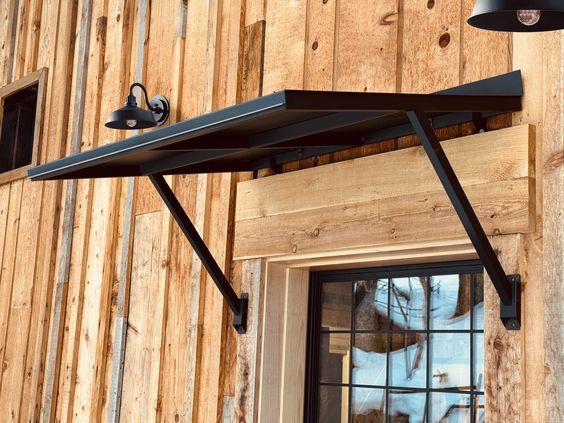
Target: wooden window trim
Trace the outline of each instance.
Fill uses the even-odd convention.
[[[0,88],[0,128],[2,127],[3,111],[5,98],[10,96],[17,92],[36,84],[38,84],[37,102],[34,126],[34,133],[31,163],[29,164],[6,172],[0,173],[0,185],[12,182],[26,177],[28,169],[38,165],[43,133],[43,116],[45,108],[46,85],[48,72],[47,68],[42,68]]]

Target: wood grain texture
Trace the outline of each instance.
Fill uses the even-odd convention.
[[[18,85],[39,68],[47,68],[41,147],[33,153],[38,162],[47,162],[79,149],[83,151],[132,135],[103,128],[108,112],[120,106],[131,81],[146,82],[150,93],[170,96],[172,108],[170,123],[285,88],[424,93],[522,68],[525,87],[522,112],[488,121],[490,129],[523,123],[536,125],[536,161],[516,168],[513,139],[506,138],[497,169],[485,172],[482,163],[462,171],[479,181],[468,191],[484,199],[477,206],[488,232],[536,231],[530,234],[494,236],[509,270],[519,270],[524,280],[523,323],[519,343],[497,326],[497,307],[490,291],[489,378],[491,420],[559,421],[562,410],[562,297],[562,153],[562,75],[562,33],[511,35],[473,29],[464,22],[475,0],[443,2],[323,0],[307,1],[225,0],[150,2],[148,12],[141,17],[141,1],[9,0],[0,3],[0,93],[8,81]],[[277,346],[262,342],[264,263],[259,260],[231,262],[234,183],[252,176],[175,176],[171,182],[175,191],[233,281],[234,289],[252,293],[250,332],[242,338],[231,330],[231,314],[174,222],[165,223],[167,213],[150,185],[128,181],[81,181],[76,184],[76,206],[65,201],[74,184],[22,182],[26,167],[0,177],[0,360],[0,420],[97,421],[108,418],[112,362],[119,364],[115,331],[130,305],[144,333],[131,343],[125,396],[133,399],[124,416],[146,413],[136,420],[183,421],[253,421],[259,418],[260,372],[272,372],[278,380],[274,420],[295,421],[300,390],[287,388],[302,383],[285,358],[261,368],[261,348],[299,349],[302,339],[285,336],[301,310],[289,313],[289,292],[284,291],[283,323]],[[402,169],[385,168],[389,174],[411,182],[404,196],[397,196],[398,181],[371,180],[379,174],[355,161],[354,165],[371,177],[357,191],[324,165],[417,145],[415,136],[286,164],[283,172],[315,167],[304,181],[278,185],[278,175],[264,180],[272,199],[248,208],[247,230],[257,232],[255,250],[281,246],[277,256],[269,258],[287,274],[306,268],[324,269],[476,257],[445,197],[430,191],[434,177],[419,167],[411,170],[425,176],[423,182]],[[149,251],[158,243],[161,268],[138,263],[133,281],[156,293],[152,299],[133,292],[134,303],[128,303],[133,231],[136,251]],[[345,185],[350,201],[341,205],[338,191],[316,191],[323,179]],[[441,141],[477,131],[471,124],[438,130]],[[143,375],[130,366],[147,356],[152,358]],[[436,224],[455,237],[443,242],[434,238]],[[261,239],[274,226],[279,227],[280,240]],[[333,227],[319,220],[341,220],[344,214],[348,220]],[[382,245],[365,245],[368,232],[374,236]],[[510,192],[508,201],[499,209],[500,192]],[[333,250],[337,240],[356,247]],[[295,208],[299,224],[284,218]],[[316,213],[325,201],[323,211],[311,221],[302,216]],[[81,13],[91,5],[91,23]],[[383,205],[375,212],[371,200],[375,198]],[[136,393],[144,402],[133,408]],[[131,215],[145,223],[135,227]],[[422,239],[411,237],[419,227]],[[288,208],[272,209],[279,202]]]
[[[263,92],[267,94],[285,89],[303,89],[305,50],[306,16],[307,2],[300,0],[289,0],[281,2],[266,2],[266,20],[268,27],[266,32],[265,45]]]
[[[437,238],[435,226],[424,223],[430,220],[442,228],[441,237],[445,239],[463,236],[464,231],[449,202],[420,147],[328,165],[320,169],[312,169],[239,184],[236,226],[235,258],[297,254],[362,247],[402,242],[430,240]],[[532,133],[526,126],[445,142],[444,147],[486,231],[492,233],[531,232],[534,228],[534,210],[530,197],[531,171],[529,158]],[[505,149],[507,142],[514,142],[515,157],[509,158]],[[487,160],[482,159],[480,153],[486,144],[492,153]],[[398,179],[398,169],[402,168],[401,163],[411,163]],[[499,136],[505,140],[498,145],[493,139]],[[481,158],[470,162],[468,157]],[[498,148],[499,155],[492,152]]]
[[[521,421],[522,409],[522,394],[524,387],[525,358],[522,353],[524,337],[521,331],[507,331],[499,318],[499,297],[486,273],[484,283],[484,332],[485,392],[486,398],[485,411],[490,421],[508,421],[517,422]],[[520,273],[519,264],[519,259],[522,253],[522,235],[505,235],[497,237],[489,237],[493,247],[497,252],[499,260],[507,274]]]
[[[301,269],[290,269],[287,273],[285,300],[283,339],[283,357],[281,362],[282,366],[280,407],[281,411],[280,422],[296,422],[302,420],[304,413],[304,391],[296,388],[303,386],[305,382],[308,310],[309,288],[309,272]]]
[[[133,241],[131,278],[131,295],[128,322],[128,331],[123,384],[128,388],[124,390],[121,405],[121,419],[128,421],[156,421],[161,354],[161,342],[163,331],[163,320],[165,313],[166,276],[168,264],[167,256],[170,214],[161,212],[145,213],[135,218]]]
[[[545,68],[543,82],[544,103],[543,166],[543,239],[544,243],[543,272],[545,291],[545,342],[546,349],[545,358],[548,369],[546,384],[546,421],[561,418],[564,412],[562,404],[564,396],[564,388],[561,382],[564,377],[564,309],[563,305],[564,291],[562,283],[564,275],[564,192],[564,90],[563,72],[564,66],[564,37],[563,30],[544,35],[543,61]]]
[[[287,270],[286,266],[277,264],[268,264],[266,271],[264,294],[262,302],[261,342],[260,377],[260,391],[258,399],[258,421],[278,421],[281,412],[280,393],[282,379],[283,347],[281,335],[284,331],[284,320],[280,317],[284,315],[286,290]]]
[[[263,345],[264,322],[263,315],[266,311],[263,301],[265,297],[265,264],[263,260],[251,260],[244,262],[242,268],[241,291],[249,294],[249,301],[247,329],[246,334],[238,340],[235,400],[235,422],[261,422],[259,404],[259,387],[262,383],[262,375],[258,375],[261,368],[261,357],[265,357],[262,351]]]

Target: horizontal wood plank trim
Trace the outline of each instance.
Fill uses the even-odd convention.
[[[435,191],[440,188],[439,181],[421,146],[390,152],[302,170],[240,183],[238,187],[237,221],[327,207],[334,205],[356,204],[361,202]],[[528,161],[530,150],[528,141],[531,136],[529,124],[445,141],[441,143],[452,165],[463,185],[478,185],[526,176],[530,174]]]
[[[465,232],[421,147],[407,149],[241,183],[238,188],[237,217],[235,243],[235,259],[287,256],[406,243],[446,240],[464,237]],[[534,183],[531,140],[534,136],[533,128],[525,125],[443,142],[445,149],[486,232],[491,235],[514,233],[528,233],[534,231]]]

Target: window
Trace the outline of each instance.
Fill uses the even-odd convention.
[[[483,329],[483,269],[479,261],[446,264],[312,273],[310,304],[306,422],[430,422],[484,422]]]
[[[0,89],[0,184],[17,178],[25,176],[25,171],[29,165],[37,165],[38,146],[41,128],[41,117],[45,78],[46,71],[42,69]]]

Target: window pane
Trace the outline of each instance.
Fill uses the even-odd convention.
[[[350,330],[351,324],[352,285],[352,282],[337,282],[335,283],[324,283],[322,286],[321,324],[323,328],[328,328],[336,330]]]
[[[474,275],[474,300],[473,298],[474,306],[474,325],[473,329],[478,330],[483,330],[484,328],[484,277],[483,273]]]
[[[388,329],[388,279],[380,279],[378,280],[368,280],[355,282],[355,329],[360,330],[384,330]]]
[[[455,388],[467,391],[470,387],[470,334],[464,333],[441,333],[431,335],[430,352],[431,373],[432,379],[431,386],[436,389]]]
[[[392,422],[399,422],[420,423],[424,422],[425,416],[426,394],[422,392],[399,391],[395,390],[389,393],[388,405],[389,413]]]
[[[391,279],[390,288],[390,316],[395,328],[400,329],[424,330],[426,327],[426,315],[427,303],[426,299],[427,281],[427,277],[411,277],[407,278],[397,278]]]
[[[470,395],[465,395],[449,393],[430,393],[429,416],[429,423],[466,423],[471,421],[471,410]]]
[[[4,172],[30,164],[32,159],[34,133],[38,85],[33,85],[12,94],[4,99],[2,113],[0,120],[2,124],[0,134],[0,172]]]
[[[350,334],[336,333],[322,333],[320,337],[320,381],[327,383],[348,383],[349,380]]]
[[[348,388],[344,387],[326,386],[321,385],[319,389],[319,416],[318,421],[324,423],[348,423],[349,405],[348,406],[349,398]]]
[[[457,275],[447,275],[433,276],[429,278],[431,302],[430,319],[430,328],[436,330],[447,330],[470,329],[470,305],[471,298],[470,293],[472,275]]]
[[[352,383],[359,385],[371,385],[386,386],[386,364],[387,334],[380,333],[374,334],[355,334],[355,347],[353,350],[353,366]]]
[[[476,413],[475,412],[476,418],[476,422],[479,423],[483,423],[486,421],[485,416],[485,409],[484,396],[482,395],[478,395],[480,396],[476,396],[474,401]]]
[[[385,412],[386,396],[385,389],[359,388],[352,388],[352,402],[353,422],[357,423],[360,422],[385,422]]]
[[[484,335],[476,333],[474,336],[474,364],[473,362],[474,378],[473,382],[474,384],[474,389],[478,391],[484,391]]]
[[[400,387],[409,387],[426,388],[426,334],[404,333],[406,334],[394,334],[391,339],[391,350],[389,356],[389,386]]]

